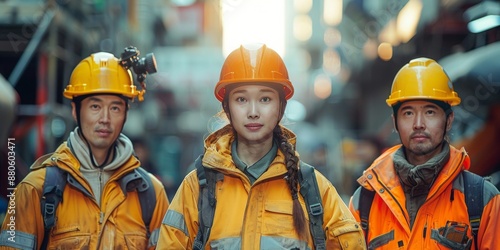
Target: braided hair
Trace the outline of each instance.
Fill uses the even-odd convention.
[[[295,151],[293,146],[288,140],[283,133],[281,128],[278,124],[273,131],[274,137],[285,156],[285,164],[287,171],[285,179],[288,185],[291,192],[293,204],[293,223],[296,230],[300,238],[305,237],[306,233],[306,226],[305,228],[306,221],[305,217],[304,212],[298,198],[299,188],[299,170],[298,166],[299,158],[296,156]]]

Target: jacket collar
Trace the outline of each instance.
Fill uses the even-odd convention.
[[[391,190],[401,186],[399,179],[394,167],[393,157],[395,153],[402,145],[397,145],[383,152],[363,174],[358,180],[358,183],[362,186],[370,190],[375,190],[386,189]],[[451,183],[458,174],[463,170],[468,170],[470,166],[470,159],[464,148],[457,149],[449,144],[450,152],[450,157],[448,162],[444,166],[434,183],[430,191],[430,194],[440,186]]]
[[[214,132],[207,137],[205,141],[205,153],[203,159],[203,165],[206,167],[217,169],[222,172],[231,173],[240,172],[233,162],[231,152],[231,145],[235,138],[235,134],[234,130],[230,124],[229,124]],[[283,153],[278,149],[276,156],[272,162],[269,169],[263,174],[263,178],[269,174],[272,175],[278,175],[286,172],[286,169],[283,163],[285,158]],[[295,148],[296,140],[296,136],[292,131],[280,125],[283,132],[290,142]],[[276,165],[280,166],[277,168],[273,168],[271,171],[271,166]]]
[[[56,165],[63,170],[71,174],[76,178],[80,177],[83,178],[80,172],[80,163],[74,155],[70,148],[68,147],[67,142],[64,142],[52,153],[44,155],[38,159],[31,165],[30,169],[31,171],[49,166],[54,166]],[[126,173],[140,166],[140,162],[134,157],[130,157],[119,169],[118,168],[109,180],[119,178]]]

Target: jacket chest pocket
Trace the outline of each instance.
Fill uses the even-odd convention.
[[[125,234],[124,236],[127,248],[130,249],[147,249],[148,245],[148,241],[146,237],[144,235],[134,234]]]
[[[90,240],[91,236],[90,233],[86,233],[81,231],[79,226],[67,226],[69,227],[58,228],[54,228],[49,237],[51,238],[48,249],[52,250],[81,249],[89,249]]]
[[[265,203],[264,207],[264,211],[262,220],[263,224],[263,234],[271,234],[281,232],[289,232],[294,230],[293,223],[293,218],[292,213],[293,205],[292,201],[282,200],[277,201],[270,201]]]

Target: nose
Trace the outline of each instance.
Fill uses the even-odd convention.
[[[248,117],[248,118],[253,119],[255,119],[259,117],[258,106],[258,104],[257,103],[252,101],[249,106]]]
[[[99,121],[99,123],[104,124],[106,124],[110,122],[110,111],[107,109],[102,109],[101,115]]]
[[[414,130],[421,130],[425,129],[425,121],[424,117],[422,113],[417,113],[414,120],[414,125],[413,123]]]

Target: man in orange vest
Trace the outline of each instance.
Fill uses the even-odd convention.
[[[402,144],[390,148],[377,158],[358,180],[361,186],[350,199],[350,209],[364,230],[368,249],[497,249],[500,244],[500,198],[498,190],[490,183],[469,172],[470,160],[464,148],[458,149],[449,144],[445,134],[451,129],[454,116],[451,107],[460,104],[460,99],[443,68],[433,60],[428,58],[417,58],[402,67],[394,79],[390,96],[386,101],[393,110],[393,122]],[[473,221],[469,216],[470,212],[477,209],[483,214]],[[478,198],[473,199],[472,206],[467,201],[471,195]],[[470,195],[471,187],[479,187],[477,191]],[[364,198],[371,194],[372,200]]]

